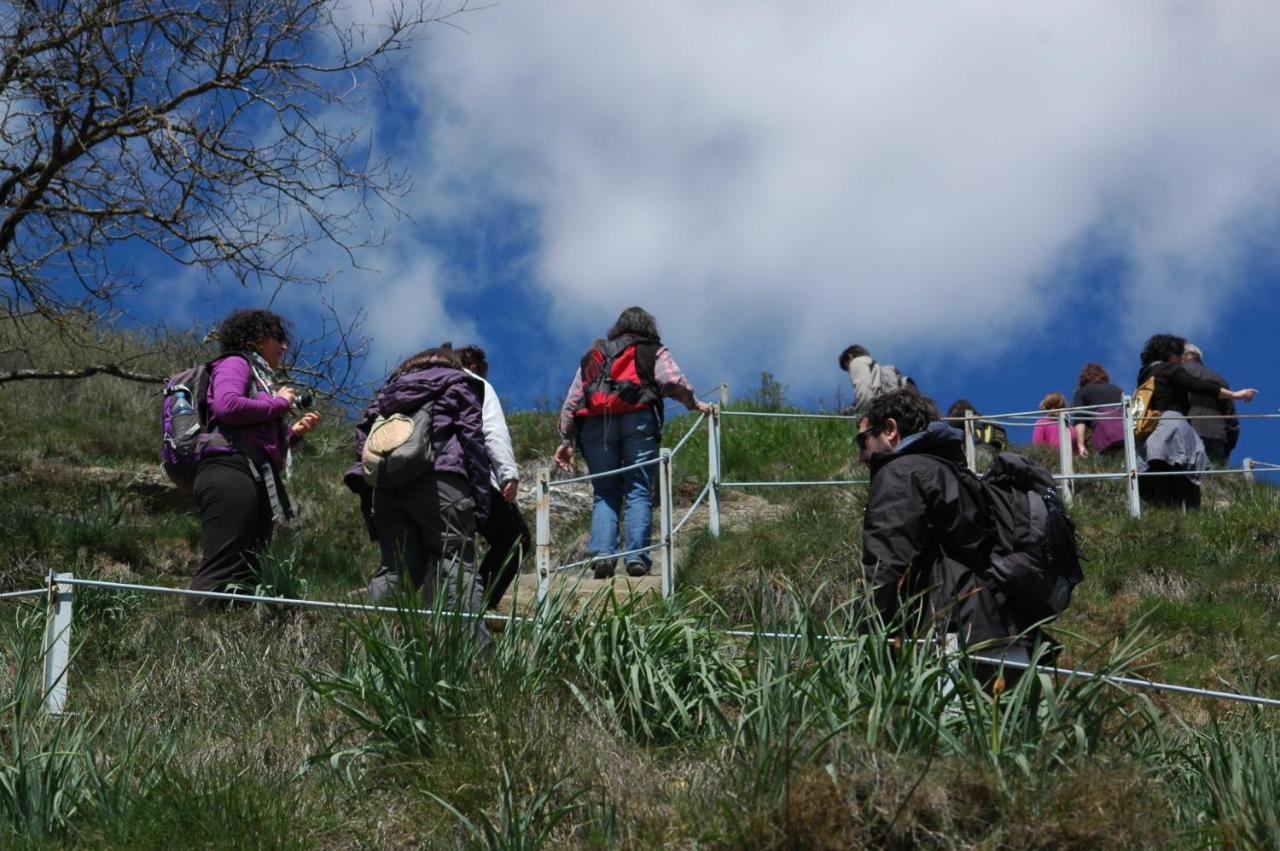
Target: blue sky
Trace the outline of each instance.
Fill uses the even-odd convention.
[[[770,370],[801,405],[832,398],[842,381],[834,356],[852,341],[905,370],[944,405],[964,395],[988,411],[1032,408],[1049,389],[1069,394],[1083,362],[1100,360],[1122,386],[1131,387],[1143,338],[1168,330],[1194,339],[1233,384],[1261,388],[1248,412],[1275,412],[1280,396],[1274,377],[1280,208],[1280,19],[1268,3],[913,4],[657,0],[648,4],[510,0],[435,26],[398,69],[386,99],[370,100],[364,114],[380,149],[416,178],[401,217],[378,213],[390,239],[354,269],[336,252],[316,249],[310,262],[336,274],[330,294],[346,311],[365,310],[374,344],[371,372],[442,338],[482,344],[490,353],[493,380],[510,408],[559,401],[583,348],[628,304],[654,311],[673,352],[700,389],[725,380],[745,390]],[[1280,462],[1280,422],[1247,425],[1241,453]],[[296,292],[277,303],[304,322],[315,314],[313,293]],[[261,297],[231,290],[211,300],[221,309]],[[189,305],[196,314],[209,302],[193,283]]]

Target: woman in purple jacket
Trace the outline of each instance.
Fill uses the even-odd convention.
[[[289,448],[317,425],[321,415],[311,411],[290,426],[285,418],[298,397],[292,388],[277,383],[276,372],[290,343],[284,319],[268,310],[252,309],[233,312],[218,326],[222,353],[212,364],[207,400],[209,415],[206,433],[200,436],[199,459],[194,488],[202,519],[202,564],[189,585],[194,590],[224,590],[235,583],[252,581],[257,569],[257,556],[269,543],[276,520],[293,516],[283,481],[287,476]]]
[[[431,603],[438,588],[443,588],[445,604],[449,609],[481,614],[483,589],[476,580],[475,533],[488,514],[490,465],[484,441],[481,403],[470,379],[452,349],[434,348],[412,356],[395,369],[357,426],[356,463],[343,478],[348,487],[361,496],[369,525],[381,548],[381,565],[365,590],[376,601],[394,595],[404,573],[427,602]],[[370,429],[377,417],[417,412],[424,404],[433,404],[431,421],[432,469],[404,487],[371,487],[364,479],[360,457]]]

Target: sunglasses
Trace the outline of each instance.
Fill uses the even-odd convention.
[[[882,433],[882,429],[869,428],[866,430],[857,432],[856,437],[857,446],[861,452],[865,452],[868,438],[872,436],[877,436]]]

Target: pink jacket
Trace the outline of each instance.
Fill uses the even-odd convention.
[[[1060,446],[1058,426],[1058,421],[1056,417],[1043,417],[1036,421],[1033,429],[1032,440],[1033,445],[1047,444],[1056,448]],[[1079,450],[1077,435],[1069,422],[1068,429],[1071,435],[1073,452]]]

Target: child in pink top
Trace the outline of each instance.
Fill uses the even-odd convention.
[[[1058,416],[1056,412],[1066,408],[1067,404],[1064,394],[1055,391],[1048,394],[1043,398],[1039,406],[1040,410],[1045,411],[1047,415],[1037,420],[1033,428],[1032,441],[1033,445],[1049,445],[1055,448],[1060,447]],[[1069,426],[1068,430],[1071,434],[1073,452],[1079,449],[1074,431]]]

